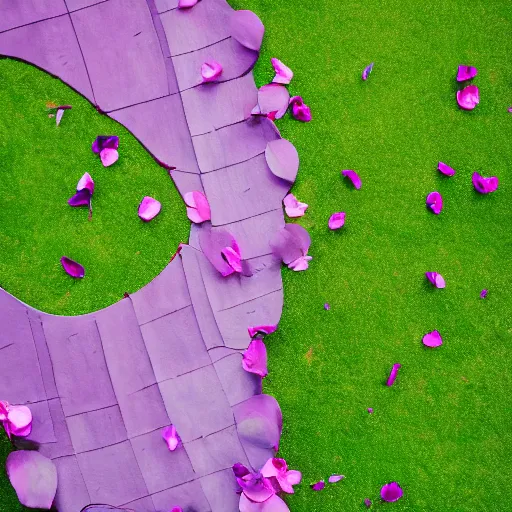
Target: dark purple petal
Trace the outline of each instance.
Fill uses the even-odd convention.
[[[328,222],[329,229],[334,230],[339,230],[345,223],[345,219],[346,215],[345,212],[339,212],[332,214]]]
[[[295,96],[290,99],[289,103],[291,107],[293,117],[298,120],[304,122],[311,122],[312,118],[310,107],[305,104],[301,96]]]
[[[333,474],[328,478],[329,483],[336,483],[344,479],[345,478],[344,475]]]
[[[367,66],[363,71],[362,76],[362,80],[365,81],[367,80],[374,67],[374,63],[373,62]]]
[[[310,486],[312,490],[316,491],[320,491],[324,489],[325,487],[325,483],[322,479],[321,481],[315,483]]]
[[[309,234],[303,227],[297,224],[286,224],[285,227],[276,233],[270,242],[270,246],[274,255],[282,260],[287,265],[295,261],[301,257],[307,255],[311,242]]]
[[[242,365],[245,371],[256,374],[263,378],[264,378],[268,375],[267,362],[267,351],[264,343],[260,338],[256,338],[251,341],[249,346],[243,355]]]
[[[240,463],[235,463],[232,467],[233,472],[236,478],[241,478],[249,474],[250,472],[247,468],[247,467]]]
[[[442,338],[439,332],[440,331],[435,330],[426,334],[425,334],[422,340],[423,344],[428,347],[433,348],[441,346],[443,342]]]
[[[494,176],[490,177],[485,177],[476,172],[474,172],[472,176],[472,180],[474,187],[479,193],[484,194],[490,193],[496,191],[498,187],[499,183],[498,178]]]
[[[367,508],[371,508],[372,504],[372,501],[368,498],[367,497],[364,501],[364,503]]]
[[[266,161],[272,173],[276,176],[291,183],[295,181],[299,166],[299,157],[296,149],[291,142],[285,139],[278,139],[268,143],[265,152]]]
[[[68,201],[68,204],[73,207],[77,207],[86,206],[90,207],[92,197],[91,193],[88,189],[84,189],[74,194]]]
[[[83,278],[85,275],[85,270],[83,266],[77,262],[65,256],[61,257],[61,263],[65,271],[71,276],[75,278]]]
[[[439,289],[445,288],[446,284],[444,279],[442,275],[436,272],[426,272],[425,275],[428,280],[437,288],[441,288]]]
[[[483,289],[480,293],[480,297],[481,299],[485,299],[487,297],[488,291],[487,289]]]
[[[251,338],[253,338],[257,335],[267,335],[271,334],[277,330],[277,325],[262,325],[260,326],[248,327],[248,332]]]
[[[475,85],[469,85],[462,90],[457,92],[456,96],[458,104],[462,109],[466,110],[470,110],[474,109],[479,102],[479,88]]]
[[[348,178],[353,184],[355,188],[359,190],[360,189],[362,185],[362,181],[358,174],[355,171],[351,170],[343,170],[342,173],[343,176]]]
[[[443,205],[443,201],[442,197],[440,193],[435,191],[428,194],[426,198],[426,204],[428,208],[430,208],[433,213],[437,215],[442,211]]]
[[[383,486],[381,490],[381,497],[384,501],[389,502],[395,502],[403,496],[403,491],[397,482],[392,482]]]
[[[36,451],[26,451],[22,450],[11,452],[7,458],[6,467],[9,479],[17,494],[19,500],[21,504],[29,508],[50,510],[57,490],[57,471],[55,465],[52,461]]]
[[[452,168],[446,164],[440,161],[439,163],[438,161],[438,170],[443,174],[447,176],[451,176],[455,175],[456,171]]]
[[[396,362],[393,366],[387,381],[386,384],[388,386],[392,386],[394,383],[398,373],[398,371],[401,367],[401,364],[397,363]]]
[[[265,30],[264,25],[256,14],[248,10],[240,10],[235,12],[231,15],[230,22],[230,32],[232,37],[245,47],[255,51],[259,51],[261,46]]]
[[[475,77],[478,73],[477,68],[473,67],[474,66],[459,65],[458,67],[457,78],[456,78],[458,82],[469,80]]]
[[[108,148],[114,149],[118,149],[119,143],[119,137],[112,135],[104,136],[106,135],[99,135],[95,140],[92,145],[92,151],[97,154],[100,154],[103,149]]]

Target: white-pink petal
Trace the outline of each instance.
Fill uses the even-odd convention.
[[[119,156],[118,152],[116,149],[110,148],[104,148],[100,153],[100,158],[102,163],[104,167],[108,167],[112,165],[118,160]]]
[[[289,84],[293,77],[293,71],[277,58],[272,58],[271,62],[276,74],[273,80],[274,83],[285,84]]]
[[[288,217],[295,218],[302,217],[307,209],[308,208],[308,204],[298,201],[294,195],[290,193],[284,198],[283,203],[285,207],[285,211]]]

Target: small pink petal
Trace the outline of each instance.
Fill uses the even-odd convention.
[[[201,223],[211,219],[211,211],[209,203],[206,197],[202,192],[198,191],[193,191],[187,193],[183,195],[184,200],[187,205],[187,213],[188,217],[192,222],[197,223]]]
[[[166,443],[170,451],[175,451],[178,446],[181,440],[178,434],[174,425],[166,426],[162,431],[162,437]]]
[[[65,271],[71,276],[75,278],[83,278],[85,275],[85,270],[83,266],[77,262],[65,256],[61,257],[61,263]]]
[[[436,330],[433,331],[429,333],[428,333],[423,337],[422,341],[425,346],[433,348],[441,346],[443,342],[440,333]]]
[[[283,203],[285,207],[285,211],[288,217],[295,218],[302,217],[307,209],[308,208],[308,204],[298,201],[294,195],[290,193],[284,198]]]
[[[277,325],[262,325],[260,326],[248,327],[248,332],[251,338],[253,338],[257,335],[268,335],[274,333],[277,329]]]
[[[85,189],[89,190],[90,194],[92,195],[94,191],[94,182],[92,178],[88,172],[86,172],[80,179],[77,185],[77,186],[76,190],[79,192]]]
[[[484,194],[490,193],[496,191],[498,187],[499,183],[498,178],[494,176],[490,177],[485,177],[476,172],[474,172],[472,176],[472,180],[474,187],[479,193]]]
[[[240,252],[237,249],[239,248],[226,247],[221,251],[224,258],[233,271],[238,273],[242,273],[242,265]]]
[[[355,188],[359,190],[360,189],[362,185],[362,181],[358,174],[355,171],[351,170],[343,170],[342,173],[343,176],[348,178],[353,184]]]
[[[311,256],[306,255],[300,257],[292,262],[288,264],[288,268],[293,270],[296,271],[302,271],[306,270],[310,267],[309,266],[308,262],[312,260]]]
[[[469,80],[475,77],[478,73],[477,68],[473,67],[474,66],[459,65],[458,67],[457,78],[456,78],[458,82]]]
[[[178,4],[178,8],[182,8],[181,9],[185,8],[189,8],[195,6],[198,2],[198,0],[179,0]]]
[[[289,100],[289,104],[292,109],[292,114],[294,118],[300,121],[305,122],[310,122],[312,119],[311,111],[309,106],[305,104],[301,96],[294,96]]]
[[[316,491],[320,491],[324,489],[325,487],[325,483],[322,479],[321,481],[315,483],[310,486],[312,490]]]
[[[333,230],[337,230],[344,226],[345,222],[346,213],[344,212],[339,212],[332,214],[328,222],[329,229]]]
[[[442,211],[443,207],[443,201],[442,197],[440,193],[435,191],[428,194],[426,198],[426,204],[428,208],[430,208],[433,213],[437,215]]]
[[[387,381],[386,384],[388,386],[392,386],[394,383],[396,379],[398,372],[398,371],[401,367],[401,364],[397,363],[393,365],[393,366]]]
[[[446,284],[444,279],[442,275],[436,272],[426,272],[425,275],[428,280],[437,288],[441,289],[445,288]]]
[[[104,167],[108,167],[112,165],[118,160],[119,156],[118,152],[116,149],[110,148],[104,148],[100,153],[100,158],[102,163]]]
[[[285,84],[289,84],[293,77],[293,71],[289,68],[277,58],[271,58],[271,62],[276,74],[273,80],[274,83]]]
[[[20,437],[25,437],[29,435],[31,431],[32,427],[32,415],[31,411],[28,407],[21,405],[16,406],[10,406],[7,416],[7,420],[10,424],[10,430],[13,435]]]
[[[336,483],[344,479],[345,478],[344,475],[340,475],[334,474],[330,476],[328,480],[330,484],[331,483]]]
[[[470,85],[459,91],[458,90],[456,96],[458,104],[462,109],[467,110],[473,110],[480,101],[479,94],[479,88],[475,85]]]
[[[480,293],[480,297],[481,299],[485,299],[487,297],[488,291],[487,289],[483,289]]]
[[[373,69],[374,65],[373,61],[372,63],[367,66],[363,71],[362,76],[362,80],[365,81],[367,80]]]
[[[210,60],[203,63],[201,69],[201,74],[203,81],[203,83],[208,82],[213,82],[217,80],[220,76],[222,74],[223,68],[221,64],[214,60]]]
[[[155,199],[149,196],[145,196],[139,205],[138,210],[138,214],[141,219],[146,222],[149,222],[159,214],[161,210],[161,203]]]
[[[442,162],[439,162],[438,165],[438,170],[443,174],[447,176],[451,176],[455,175],[456,171],[452,168],[446,164]]]
[[[403,491],[397,482],[392,482],[385,485],[381,488],[381,497],[384,501],[389,502],[394,502],[399,500],[403,495]]]
[[[258,338],[252,340],[247,349],[243,354],[242,366],[245,371],[256,374],[263,378],[264,378],[268,375],[267,362],[267,351],[264,342]]]

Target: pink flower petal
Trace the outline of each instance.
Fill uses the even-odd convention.
[[[287,464],[285,460],[280,458],[269,458],[261,470],[262,475],[267,478],[275,478],[278,484],[277,491],[281,491],[290,494],[294,493],[293,485],[296,485],[300,483],[302,479],[302,473],[295,470],[288,470]]]
[[[57,471],[55,465],[52,461],[36,451],[26,451],[22,450],[11,452],[7,458],[6,467],[9,479],[17,494],[19,500],[21,504],[29,508],[50,510],[57,490]]]
[[[237,482],[242,489],[243,494],[252,501],[257,503],[261,503],[269,499],[273,495],[276,493],[269,479],[263,477],[261,473],[251,473],[241,478],[237,478]]]
[[[311,239],[306,229],[297,224],[289,223],[282,229],[275,234],[270,243],[270,246],[274,255],[283,261],[283,263],[287,265],[293,262],[302,256],[306,256],[308,252],[311,243]]]
[[[372,501],[368,498],[367,497],[364,501],[364,503],[367,508],[371,508],[372,504]]]
[[[241,257],[237,247],[236,249],[230,247],[226,247],[221,251],[223,256],[228,264],[233,270],[235,272],[242,273],[242,266]]]
[[[499,183],[498,178],[494,176],[490,177],[485,177],[476,172],[474,172],[472,176],[472,180],[474,187],[479,193],[484,194],[490,193],[496,191],[498,187]]]
[[[94,182],[92,178],[88,172],[86,172],[80,179],[77,185],[76,191],[80,191],[86,189],[92,194],[94,193]]]
[[[304,271],[308,269],[309,268],[309,264],[308,262],[312,260],[312,256],[311,256],[305,255],[307,256],[302,256],[292,262],[288,264],[288,268],[294,271]]]
[[[258,52],[260,49],[262,43],[265,30],[264,25],[256,14],[248,10],[239,10],[232,13],[229,22],[230,33],[232,37],[245,47]]]
[[[7,420],[7,415],[9,408],[10,407],[8,402],[0,400],[0,422],[3,422]]]
[[[201,223],[211,219],[211,212],[209,203],[206,197],[202,192],[198,191],[193,191],[187,193],[183,195],[184,200],[187,205],[187,213],[188,217],[192,222],[197,223]]]
[[[355,171],[351,170],[344,170],[341,172],[343,176],[348,178],[353,184],[355,188],[359,190],[360,189],[362,185],[362,181],[358,174]]]
[[[365,81],[367,80],[373,69],[374,65],[373,61],[372,63],[367,66],[363,71],[362,76],[362,80]]]
[[[253,112],[254,114],[267,115],[273,113],[275,114],[275,119],[279,119],[284,116],[288,108],[290,97],[288,90],[285,86],[277,83],[271,83],[261,87],[258,91],[258,103]]]
[[[112,165],[118,160],[119,156],[118,152],[116,149],[108,148],[104,148],[100,153],[100,158],[102,163],[104,167],[108,167]]]
[[[328,222],[329,229],[333,230],[337,230],[341,228],[345,223],[346,212],[338,212],[333,214],[332,214]]]
[[[373,414],[374,411],[373,408],[372,409],[371,407],[367,409],[367,411],[369,414]]]
[[[394,502],[400,499],[403,495],[403,491],[397,482],[392,482],[385,485],[381,488],[381,497],[384,501],[389,502]]]
[[[294,118],[300,121],[305,122],[311,122],[312,118],[310,107],[305,104],[301,96],[295,96],[290,99],[289,104],[292,108],[292,114]]]
[[[324,489],[325,487],[325,483],[322,479],[321,481],[315,483],[310,486],[312,490],[316,491],[320,491]]]
[[[401,368],[401,364],[397,363],[393,365],[393,366],[387,381],[386,384],[388,386],[392,386],[394,383],[398,373],[398,370]]]
[[[474,109],[480,100],[479,95],[479,88],[475,85],[470,85],[459,91],[458,90],[456,96],[458,104],[462,109],[466,110],[470,110]]]
[[[225,277],[242,270],[240,249],[234,237],[227,231],[223,229],[218,229],[212,230],[210,226],[204,226],[199,233],[199,241],[202,252],[214,267]],[[226,251],[227,248],[231,248],[233,250]],[[230,265],[234,264],[236,268]]]
[[[21,405],[15,406],[10,406],[7,414],[7,421],[9,422],[10,432],[14,435],[20,437],[24,437],[28,436],[31,432],[32,428],[32,415],[31,411],[28,407]]]
[[[435,191],[428,194],[426,198],[426,204],[428,208],[430,208],[433,213],[437,215],[442,211],[443,207],[443,201],[442,197],[440,193]]]
[[[481,299],[485,299],[487,297],[488,291],[487,289],[483,289],[480,293],[480,297]],[[0,419],[1,421],[1,417]]]
[[[119,137],[114,135],[98,135],[92,145],[92,150],[94,153],[99,155],[103,149],[108,148],[114,149],[118,149],[119,145]]]
[[[243,354],[242,366],[245,371],[256,374],[263,378],[268,375],[267,362],[267,351],[264,342],[258,338],[252,340],[247,349]]]
[[[295,181],[299,167],[299,157],[296,149],[291,142],[285,139],[278,139],[268,143],[265,152],[266,161],[272,173],[276,176],[291,183]]]
[[[336,483],[344,479],[345,478],[344,475],[333,474],[328,478],[329,483]]]
[[[455,175],[456,171],[452,168],[446,164],[442,162],[439,162],[438,165],[438,170],[443,174],[447,176],[451,176]]]
[[[220,76],[222,74],[223,68],[221,64],[214,60],[210,60],[203,63],[201,69],[201,74],[203,83],[208,82],[213,82],[217,80]]]
[[[443,342],[440,334],[439,331],[435,330],[429,333],[428,333],[423,337],[422,341],[425,346],[433,348],[441,346]]]
[[[469,80],[475,77],[478,73],[477,68],[473,67],[474,66],[459,65],[458,67],[457,78],[456,78],[458,82]]]
[[[198,3],[198,0],[179,0],[178,4],[178,8],[182,9],[186,8],[190,8],[194,6]]]
[[[258,335],[263,335],[261,336],[268,335],[274,333],[277,329],[277,325],[262,325],[260,326],[248,327],[248,332],[251,338],[253,338]]]
[[[166,443],[170,451],[174,451],[179,446],[181,440],[178,434],[174,425],[166,426],[162,431],[162,437]]]
[[[83,266],[77,262],[65,256],[61,257],[61,263],[65,271],[71,276],[75,278],[83,278],[85,275],[85,270]]]
[[[141,219],[146,222],[149,222],[159,214],[161,210],[161,203],[155,199],[149,196],[145,196],[139,205],[138,210],[138,214]]]
[[[276,74],[273,80],[274,83],[285,84],[289,84],[293,77],[293,71],[289,68],[277,58],[271,58],[271,62]]]
[[[308,208],[308,204],[298,201],[296,197],[292,194],[288,194],[284,199],[283,202],[287,216],[291,218],[296,218],[304,216],[305,212]]]
[[[428,280],[437,288],[443,289],[446,285],[445,281],[442,275],[436,272],[426,272],[425,275]]]

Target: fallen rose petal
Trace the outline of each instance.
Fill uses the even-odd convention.
[[[145,196],[139,205],[138,210],[138,214],[141,219],[146,222],[149,222],[159,214],[161,210],[161,203],[157,200],[149,196]]]
[[[386,384],[388,386],[392,386],[394,383],[398,373],[398,371],[401,367],[401,364],[396,363],[393,366],[387,381]]]
[[[275,119],[279,119],[284,116],[288,108],[290,97],[288,90],[285,86],[277,83],[271,83],[261,87],[258,91],[258,103],[252,113],[263,115],[274,114]]]
[[[293,74],[292,70],[283,63],[277,58],[272,58],[271,62],[276,74],[272,81],[275,83],[284,84],[289,84],[293,78]]]
[[[65,256],[60,259],[62,266],[66,272],[71,276],[75,278],[83,278],[85,275],[85,270],[83,266],[77,262]]]
[[[423,337],[422,341],[425,346],[433,348],[441,346],[443,342],[440,334],[439,331],[435,330],[429,333],[428,333]]]
[[[342,173],[343,176],[348,178],[353,184],[355,188],[359,190],[360,189],[362,185],[362,181],[358,174],[355,171],[351,170],[343,170]]]
[[[325,482],[322,480],[320,481],[310,485],[311,489],[315,491],[320,491],[324,489],[325,487]]]
[[[333,474],[328,478],[329,483],[336,483],[344,479],[345,478],[344,475]]]
[[[99,135],[95,140],[92,145],[92,151],[97,154],[100,154],[103,149],[108,148],[114,149],[118,149],[119,145],[119,137],[112,135]]]
[[[304,271],[308,269],[309,268],[309,264],[308,262],[312,260],[312,256],[311,256],[305,255],[307,256],[302,256],[292,262],[288,264],[288,268],[294,271]]]
[[[368,498],[367,497],[364,501],[364,503],[367,508],[371,508],[372,504],[372,501]]]
[[[466,110],[470,110],[474,109],[480,100],[479,95],[479,88],[475,85],[470,85],[459,91],[458,90],[456,96],[458,104],[462,109]]]
[[[166,426],[162,431],[162,437],[166,443],[170,451],[175,451],[178,446],[181,440],[178,434],[174,425]]]
[[[437,288],[441,289],[445,288],[446,284],[444,279],[442,275],[436,272],[426,272],[425,275],[428,280]]]
[[[74,194],[68,201],[68,204],[73,207],[77,207],[86,206],[90,207],[91,201],[91,197],[92,197],[91,193],[88,189],[84,189]]]
[[[476,172],[474,172],[472,176],[472,180],[474,187],[479,193],[484,194],[490,193],[496,191],[498,187],[499,183],[498,178],[494,176],[490,177],[485,177]]]
[[[307,255],[311,243],[311,239],[306,229],[299,225],[290,223],[286,225],[274,235],[270,242],[270,247],[274,255],[283,261],[283,263],[287,265],[293,262],[302,256]]]
[[[310,107],[305,104],[301,96],[295,96],[290,99],[289,104],[291,106],[292,112],[293,117],[298,120],[304,122],[311,122],[312,118]]]
[[[474,66],[459,65],[458,67],[457,78],[456,78],[458,82],[469,80],[475,77],[478,73],[477,68],[473,67]]]
[[[8,420],[11,434],[18,437],[26,437],[31,434],[32,426],[32,419],[33,421],[31,410],[27,406],[21,405],[16,405],[14,406],[10,406],[7,415],[7,422]]]
[[[232,467],[233,472],[236,478],[241,478],[249,474],[250,472],[245,465],[244,465],[240,463],[235,463]]]
[[[179,0],[178,4],[178,8],[182,8],[181,9],[185,8],[189,8],[195,6],[198,2],[198,0]]]
[[[102,163],[104,167],[108,167],[112,165],[118,160],[119,156],[118,152],[116,149],[108,148],[104,148],[100,153],[100,158]]]
[[[262,475],[267,478],[275,478],[277,481],[276,493],[281,491],[292,495],[294,492],[293,486],[299,484],[302,479],[302,472],[294,470],[289,470],[286,461],[280,458],[269,458],[260,471]]]
[[[298,201],[294,195],[290,193],[283,199],[283,203],[285,207],[285,211],[288,217],[293,218],[303,217],[308,207],[308,204]]]
[[[254,338],[251,342],[246,350],[243,354],[242,365],[245,371],[256,374],[263,378],[264,378],[268,375],[267,362],[267,351],[264,342],[258,338]]]
[[[187,206],[187,215],[190,220],[195,223],[201,223],[211,219],[211,211],[209,203],[206,197],[202,192],[198,191],[193,191],[184,194],[183,198]]]
[[[381,488],[381,497],[384,501],[389,502],[395,502],[403,496],[403,491],[397,482],[392,482],[385,485]]]
[[[255,337],[257,335],[268,335],[274,333],[277,329],[277,325],[262,325],[260,326],[248,327],[248,332],[251,338]]]
[[[37,451],[26,451],[23,450],[11,452],[7,458],[6,465],[7,473],[10,481],[15,490],[21,504],[29,508],[50,510],[57,490],[57,472],[55,464],[49,459],[45,457]]]
[[[291,183],[295,181],[299,167],[299,157],[296,149],[291,142],[285,139],[278,139],[268,143],[265,152],[266,161],[272,173],[276,176]]]
[[[337,230],[341,228],[345,223],[345,219],[346,215],[345,212],[338,212],[333,214],[332,214],[328,222],[329,229],[333,230]]]
[[[374,65],[373,61],[372,63],[367,66],[363,71],[362,76],[362,80],[365,81],[367,80],[373,69]]]
[[[213,82],[217,80],[220,76],[222,74],[223,68],[221,64],[214,60],[210,60],[203,63],[201,69],[201,74],[203,83],[208,82]]]
[[[481,299],[485,299],[487,297],[488,291],[487,289],[483,289],[480,293],[480,297]]]
[[[443,201],[442,197],[440,193],[435,191],[428,194],[426,198],[426,204],[428,208],[430,208],[433,213],[437,215],[442,211],[443,207]]]
[[[452,168],[446,164],[442,162],[438,162],[438,170],[443,174],[447,176],[451,176],[455,175],[456,171]]]
[[[240,10],[232,12],[229,22],[230,33],[233,38],[245,47],[258,52],[260,49],[262,43],[265,30],[264,26],[260,19],[254,12],[247,10]]]

